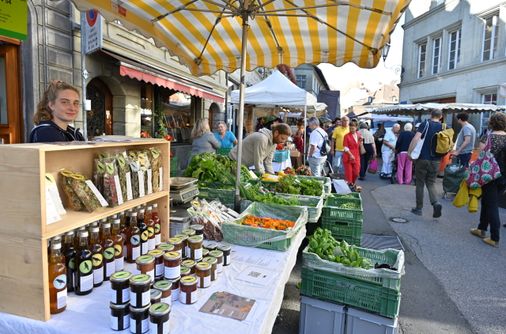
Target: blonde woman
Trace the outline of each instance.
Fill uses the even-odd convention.
[[[214,135],[210,130],[209,122],[207,118],[198,119],[191,133],[192,145],[191,156],[206,152],[215,152],[221,145]]]

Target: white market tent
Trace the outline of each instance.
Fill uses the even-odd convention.
[[[463,111],[470,113],[505,111],[506,107],[505,106],[501,106],[489,104],[456,103],[421,103],[419,104],[401,104],[376,107],[370,110],[371,113],[397,115],[417,115],[430,114],[431,109],[436,109],[440,110],[444,113],[457,113]]]

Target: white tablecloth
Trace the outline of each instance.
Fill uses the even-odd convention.
[[[300,245],[306,234],[306,230],[304,226],[294,239],[288,251],[282,252],[237,246],[233,245],[232,254],[232,264],[226,267],[217,281],[212,284],[210,288],[202,289],[198,302],[192,305],[184,305],[178,302],[174,302],[170,318],[170,334],[202,333],[211,334],[242,334],[271,333],[283,299],[284,287],[296,262],[297,252]],[[97,288],[88,296],[77,296],[72,293],[69,294],[67,308],[63,313],[55,315],[47,322],[43,322],[4,313],[0,313],[0,334],[34,333],[39,334],[81,333],[85,334],[100,333],[117,333],[109,328],[110,311],[109,306],[110,286],[109,282],[105,282],[101,287]],[[215,291],[224,291],[252,299],[256,301],[250,313],[244,321],[239,321],[198,311]],[[254,285],[236,278],[242,271],[255,265],[264,268],[269,268],[273,275],[272,281],[266,286]],[[119,333],[130,333],[126,330]]]

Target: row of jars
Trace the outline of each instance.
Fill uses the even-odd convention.
[[[50,310],[52,314],[59,313],[65,310],[66,304],[67,291],[80,295],[85,295],[91,293],[94,287],[100,286],[103,282],[108,280],[113,273],[124,269],[124,261],[134,263],[137,257],[155,250],[156,246],[161,244],[161,221],[159,217],[157,203],[137,207],[83,227],[75,231],[70,231],[61,236],[54,237],[50,241],[48,261],[50,288]]]

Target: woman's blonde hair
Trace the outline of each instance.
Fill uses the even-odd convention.
[[[53,119],[52,111],[49,107],[50,102],[54,103],[55,102],[59,92],[65,90],[71,90],[75,92],[80,96],[79,90],[75,87],[69,84],[62,81],[56,80],[52,80],[49,84],[44,93],[42,98],[38,104],[37,109],[33,117],[33,121],[35,125],[41,124],[39,122],[51,120]]]
[[[204,118],[197,120],[192,130],[191,135],[192,138],[197,138],[201,136],[206,133],[210,132],[210,128],[208,119],[207,118]]]

